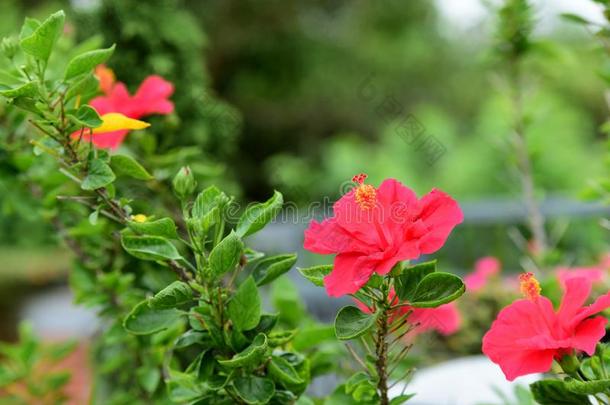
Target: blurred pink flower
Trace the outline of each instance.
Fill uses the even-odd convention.
[[[414,308],[408,305],[404,305],[394,310],[390,317],[391,321],[411,311],[411,313],[408,318],[409,323],[417,326],[412,333],[417,334],[429,331],[435,331],[445,336],[450,335],[458,331],[461,325],[461,316],[454,301],[435,308]],[[389,298],[394,306],[400,302],[396,295],[393,287],[389,293]],[[365,312],[370,313],[374,310],[368,307],[362,302],[355,300],[358,307]]]
[[[597,266],[592,266],[590,267],[573,267],[575,268],[561,267],[556,269],[556,274],[559,281],[561,285],[565,288],[566,282],[568,280],[576,278],[585,278],[592,283],[601,282],[604,277],[604,271],[601,267]]]
[[[475,292],[481,290],[486,284],[489,278],[499,273],[501,268],[501,263],[497,258],[490,256],[479,258],[475,264],[475,270],[464,278],[467,291]]]
[[[124,83],[114,81],[114,76],[110,69],[101,66],[96,69],[96,74],[100,81],[100,87],[104,95],[93,98],[89,103],[101,116],[110,113],[120,113],[129,118],[138,119],[150,115],[157,114],[166,115],[174,112],[174,104],[168,99],[174,92],[173,84],[156,75],[148,76],[142,83],[134,95],[130,95]],[[93,134],[92,141],[98,148],[117,149],[124,140],[129,130],[116,131]],[[88,141],[89,135],[85,132],[83,139]]]

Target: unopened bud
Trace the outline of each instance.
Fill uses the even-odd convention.
[[[18,50],[18,43],[15,37],[6,37],[4,39],[3,37],[1,44],[0,43],[0,48],[3,54],[9,59],[13,59],[16,54]]]
[[[195,179],[191,170],[188,166],[183,166],[180,170],[176,175],[173,180],[173,185],[175,193],[178,197],[178,198],[183,199],[193,194],[196,188],[197,184]]]

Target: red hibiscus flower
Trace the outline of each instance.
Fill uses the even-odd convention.
[[[411,324],[418,326],[411,332],[417,334],[429,331],[435,331],[445,336],[450,335],[458,331],[461,324],[461,316],[454,301],[435,308],[414,308],[407,305],[403,305],[395,309],[390,316],[390,321],[400,317],[411,311],[408,320]],[[393,305],[397,305],[400,301],[396,296],[393,287],[389,293],[388,297],[392,302]],[[371,313],[373,310],[360,301],[355,300],[358,307],[364,312]]]
[[[366,174],[353,177],[356,187],[339,199],[333,206],[334,215],[320,223],[312,221],[305,233],[304,249],[321,254],[336,254],[333,270],[323,281],[329,296],[339,296],[356,292],[367,282],[373,273],[383,275],[388,273],[396,263],[405,260],[417,259],[420,255],[433,253],[442,247],[453,228],[464,219],[457,202],[444,193],[435,189],[419,200],[414,192],[394,179],[387,179],[377,188],[365,183]]]
[[[92,99],[89,103],[100,115],[111,113],[120,113],[130,118],[137,119],[150,115],[157,114],[166,115],[172,113],[174,109],[174,105],[169,99],[174,90],[174,86],[159,76],[153,75],[146,78],[132,97],[124,84],[120,82],[115,83],[112,71],[104,67],[98,67],[95,72],[100,81],[100,87],[105,94]],[[113,149],[119,148],[129,130],[120,130],[103,133],[94,134],[92,141],[97,147]]]
[[[581,351],[590,355],[594,353],[597,342],[604,336],[607,320],[602,316],[591,317],[610,306],[610,293],[602,296],[589,306],[583,306],[591,291],[591,281],[585,278],[574,278],[566,281],[564,294],[559,309],[555,311],[550,300],[540,294],[540,286],[531,273],[521,275],[521,289],[527,299],[517,300],[502,310],[483,339],[482,350],[492,361],[500,366],[507,379],[511,381],[520,376],[533,373],[546,372],[551,368],[553,359],[561,360],[562,356],[572,354],[576,351]]]
[[[468,291],[475,292],[484,288],[489,278],[499,273],[501,266],[500,261],[494,257],[489,256],[479,259],[475,264],[475,270],[464,278],[464,282]]]

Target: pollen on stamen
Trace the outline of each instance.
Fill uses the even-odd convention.
[[[366,179],[369,176],[363,172],[352,177],[352,182],[360,184],[363,184]]]
[[[528,299],[533,301],[537,299],[540,295],[541,289],[540,285],[538,281],[531,272],[521,274],[519,277],[520,283],[520,290],[524,297]]]
[[[352,178],[353,182],[358,184],[354,194],[356,203],[364,210],[372,209],[376,203],[376,191],[375,187],[369,184],[364,184],[364,182],[368,176],[364,173],[360,173]]]

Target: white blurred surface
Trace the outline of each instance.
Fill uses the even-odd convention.
[[[541,375],[537,374],[521,377],[512,382],[506,380],[499,367],[491,362],[484,355],[459,358],[428,368],[417,370],[413,379],[406,388],[405,393],[417,393],[408,403],[414,405],[475,405],[483,403],[502,403],[497,391],[504,393],[509,398],[514,399],[514,389],[516,385],[526,386],[540,379]],[[405,385],[398,384],[389,391],[392,396],[399,396]]]
[[[31,322],[37,335],[44,338],[56,339],[67,338],[83,338],[90,337],[95,331],[99,324],[94,311],[74,304],[72,294],[68,287],[56,287],[28,299],[20,312],[19,316],[20,320]]]

